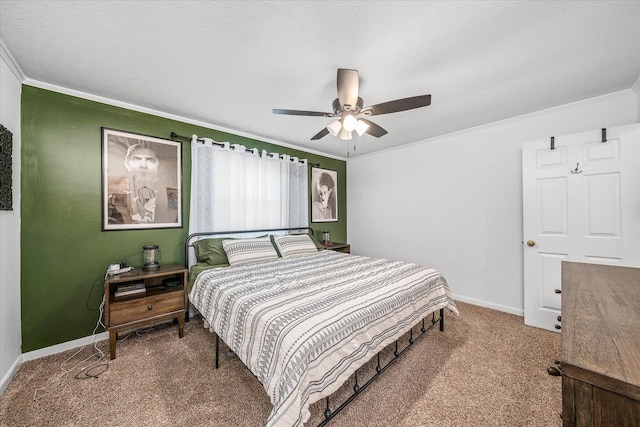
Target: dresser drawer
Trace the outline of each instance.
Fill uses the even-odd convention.
[[[110,305],[110,310],[109,327],[145,319],[168,313],[185,309],[184,300],[184,293],[181,288],[176,291],[122,301],[113,301]]]

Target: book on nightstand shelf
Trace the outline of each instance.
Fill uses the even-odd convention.
[[[140,293],[145,293],[146,291],[144,282],[136,282],[134,283],[128,283],[120,285],[117,285],[114,295],[117,297],[122,296]]]

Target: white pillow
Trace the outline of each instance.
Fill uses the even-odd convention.
[[[264,238],[243,239],[223,240],[222,245],[229,261],[229,266],[236,266],[260,264],[278,259],[278,255],[269,237],[262,237]]]
[[[301,235],[294,235],[274,236],[274,241],[280,253],[283,258],[292,257],[303,256],[317,253],[318,249],[308,235],[303,234]]]

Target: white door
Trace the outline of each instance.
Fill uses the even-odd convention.
[[[571,135],[554,137],[554,149],[550,149],[550,138],[523,143],[523,192],[524,292],[525,324],[555,331],[561,306],[561,264],[563,260],[589,263],[640,266],[640,124],[606,129],[606,142],[602,142],[602,130]]]

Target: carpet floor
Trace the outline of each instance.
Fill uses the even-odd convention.
[[[109,361],[107,340],[98,342],[97,346],[107,356],[90,370],[80,370],[94,361],[81,362],[95,350],[89,345],[69,360],[78,350],[72,350],[23,363],[0,398],[0,426],[264,426],[271,408],[270,401],[261,385],[236,357],[228,357],[226,345],[221,344],[221,366],[214,370],[214,338],[202,326],[202,319],[195,317],[185,324],[185,337],[179,340],[176,325],[166,324],[131,334],[117,343],[117,359]],[[329,423],[329,427],[356,426],[561,426],[561,379],[546,374],[546,368],[560,357],[560,334],[525,326],[522,317],[464,303],[458,303],[460,318],[445,311],[445,332],[432,328],[395,363]],[[312,418],[306,425],[317,425],[323,418],[324,400],[311,406]],[[376,368],[372,361],[359,370],[360,383]],[[352,382],[348,382],[335,395],[347,396],[351,392]],[[392,356],[392,347],[382,352],[383,362]]]

